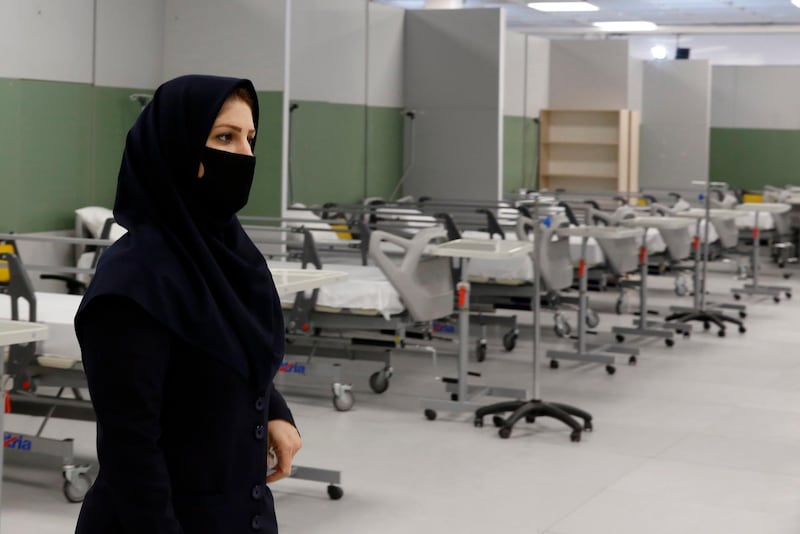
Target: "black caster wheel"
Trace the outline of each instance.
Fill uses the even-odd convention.
[[[787,299],[791,299],[792,297],[792,293],[788,292],[785,295]]]
[[[789,280],[787,279],[791,278],[791,274],[789,273],[783,273],[783,278]]]
[[[621,343],[625,341],[625,336],[620,334],[617,334],[616,337],[617,342]]]
[[[606,372],[610,375],[614,375],[616,372],[616,368],[612,365],[607,365],[605,368]]]
[[[746,333],[746,328],[742,325],[743,326],[739,326],[739,333]]]
[[[581,431],[577,430],[575,430],[570,434],[570,438],[571,442],[580,442],[581,440]]]
[[[528,423],[533,423],[536,421],[536,417],[532,415],[528,415],[525,417],[525,421]]]
[[[506,351],[510,352],[515,348],[518,336],[517,332],[511,331],[506,333],[503,337],[503,345]]]
[[[498,432],[499,436],[504,439],[508,439],[510,437],[511,433],[511,427],[507,427],[503,426],[505,427],[500,428]]]
[[[550,361],[549,365],[551,369],[557,369],[559,368],[559,364],[558,360],[550,360]]]
[[[588,420],[584,422],[584,431],[588,432],[592,432],[593,430],[593,425],[591,420]]]
[[[502,428],[505,424],[505,422],[504,418],[498,415],[495,415],[492,420],[493,420],[493,423],[496,428]]]
[[[668,338],[664,340],[667,347],[671,347],[674,346],[675,343],[673,339]]]
[[[687,331],[684,331],[682,334],[684,338],[690,338],[690,333],[687,329]]]
[[[384,393],[388,389],[389,385],[389,379],[385,372],[378,371],[372,374],[369,379],[369,384],[371,388],[375,393],[380,394]]]
[[[708,322],[704,322],[703,325],[704,330],[709,330],[710,328],[710,323]]]
[[[733,295],[734,299],[738,301],[739,300],[741,299],[741,295],[737,293]]]
[[[327,488],[328,497],[332,500],[337,500],[341,499],[343,495],[343,491],[340,487],[333,485],[329,485]]]
[[[487,353],[487,342],[484,340],[479,340],[476,349],[476,358],[479,363],[485,361]]]
[[[476,417],[473,422],[475,428],[482,428],[484,425],[483,418]]]
[[[451,401],[456,402],[458,401],[458,394],[456,393],[451,393],[450,397]]]
[[[718,331],[718,337],[725,337],[726,335],[726,333],[724,329],[722,329]]]
[[[773,299],[775,303],[780,303],[780,299],[781,300],[779,296],[774,296]]]
[[[638,362],[637,358],[635,355],[631,355],[629,358],[628,363],[629,365],[633,366],[637,364]]]
[[[741,319],[745,319],[747,317],[747,313],[743,311],[741,311],[739,312],[739,316]]]
[[[425,409],[424,412],[425,417],[430,421],[434,421],[437,417],[437,413],[435,410],[431,409]]]

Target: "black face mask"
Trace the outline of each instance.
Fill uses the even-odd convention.
[[[254,177],[255,157],[204,147],[201,158],[205,174],[200,178],[192,179],[187,189],[186,202],[192,216],[199,225],[221,226],[229,222],[234,215],[246,205]]]

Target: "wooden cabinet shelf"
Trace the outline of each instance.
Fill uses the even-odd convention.
[[[627,192],[638,190],[638,154],[639,112],[635,110],[563,110],[545,109],[540,112],[540,188],[552,190],[558,189],[592,191],[593,190]]]

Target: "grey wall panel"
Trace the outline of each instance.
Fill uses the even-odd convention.
[[[290,81],[291,99],[296,100],[321,101],[346,104],[364,104],[366,100],[367,18],[367,0],[293,0],[291,6],[291,23],[290,40],[291,44]]]
[[[525,108],[526,60],[526,35],[509,31],[506,33],[505,46],[504,85],[504,115],[523,116]]]
[[[642,109],[643,72],[643,61],[638,59],[631,58],[629,61],[628,82],[628,108],[638,110]]]
[[[555,109],[617,109],[628,108],[628,71],[629,67],[628,44],[626,40],[553,40],[551,43],[549,107]]]
[[[711,70],[708,61],[653,61],[644,63],[643,95],[639,183],[641,187],[691,189],[691,180],[707,180],[709,167]]]
[[[405,39],[405,106],[417,110],[417,118],[408,130],[406,154],[410,154],[410,146],[414,147],[414,162],[409,169],[403,189],[405,194],[477,200],[495,200],[500,198],[502,186],[502,61],[505,43],[503,11],[496,9],[407,11]]]
[[[253,81],[257,89],[263,91],[284,91],[285,39],[285,0],[233,0],[223,3],[212,0],[166,0],[166,10],[164,32],[164,79],[191,73],[215,74],[249,78]]]
[[[94,9],[93,0],[39,0],[35,2],[27,0],[5,0],[0,7],[0,48],[2,55],[0,62],[0,77],[87,83],[93,83]]]
[[[405,13],[403,9],[370,2],[368,6],[368,12],[369,22],[368,27],[367,104],[371,106],[403,107],[403,41]]]
[[[423,195],[439,198],[474,200],[498,200],[501,194],[501,184],[498,173],[498,110],[478,110],[470,108],[441,108],[429,113],[424,113],[415,120],[415,161],[403,189],[404,193],[418,197]]]
[[[736,83],[738,72],[738,67],[724,66],[712,67],[711,127],[732,128],[737,127],[736,110]]]
[[[528,36],[526,41],[527,53],[526,111],[525,116],[538,118],[540,110],[549,107],[549,77],[550,55],[550,40],[532,36]]]
[[[743,128],[787,129],[800,129],[800,107],[797,102],[800,94],[800,67],[788,66],[749,66],[736,68],[735,116],[736,126]]]
[[[95,83],[102,86],[117,87],[154,88],[162,81],[163,71],[164,28],[165,0],[140,0],[133,2],[126,0],[97,0],[96,47],[96,62]]]

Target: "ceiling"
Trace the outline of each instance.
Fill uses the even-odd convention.
[[[464,0],[464,8],[505,7],[508,28],[531,33],[594,33],[598,31],[591,24],[598,21],[625,20],[645,20],[655,23],[665,32],[743,32],[771,33],[776,32],[800,32],[800,9],[791,4],[791,0],[589,0],[600,9],[595,12],[571,13],[544,13],[528,8],[525,0]],[[425,0],[372,0],[384,4],[411,9],[424,8]]]

